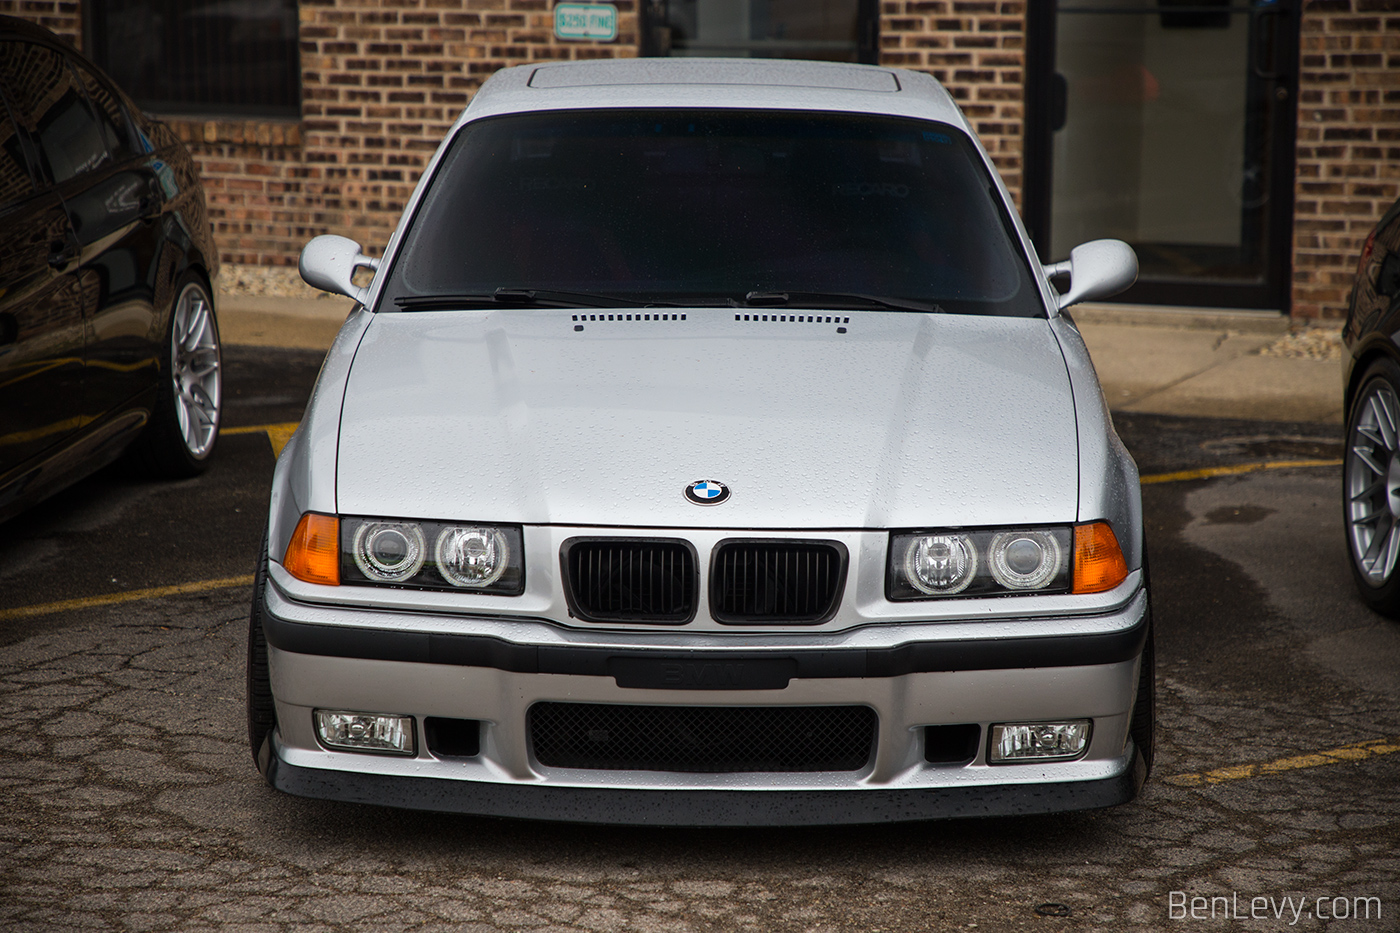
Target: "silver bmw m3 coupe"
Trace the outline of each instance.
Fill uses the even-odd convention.
[[[267,782],[291,794],[411,808],[580,822],[704,825],[834,824],[1084,809],[1128,802],[1147,776],[1153,745],[1153,650],[1137,469],[1115,434],[1085,345],[1064,308],[1126,288],[1137,274],[1133,251],[1117,240],[1086,243],[1053,267],[1040,265],[997,172],[948,93],[930,76],[887,68],[802,62],[675,59],[546,64],[501,70],[482,87],[434,156],[380,262],[343,237],[317,237],[301,255],[305,280],[359,301],[329,353],[304,419],[278,460],[250,621],[248,711],[252,752]],[[376,270],[367,288],[352,277],[364,265]]]

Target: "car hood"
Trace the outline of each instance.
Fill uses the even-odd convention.
[[[378,313],[356,352],[342,407],[336,499],[341,514],[577,525],[754,528],[863,528],[1068,522],[1077,516],[1078,457],[1073,399],[1065,363],[1046,320],[899,312],[758,314],[719,309],[634,313],[515,310]],[[696,506],[682,493],[695,480],[718,480],[733,492],[720,506]]]

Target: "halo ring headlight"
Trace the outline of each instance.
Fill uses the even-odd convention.
[[[938,534],[917,537],[910,542],[905,553],[905,577],[911,585],[923,593],[931,595],[952,595],[966,589],[975,577],[978,565],[977,550],[968,536],[960,534]]]
[[[438,536],[435,547],[436,566],[443,578],[454,586],[477,589],[488,587],[500,579],[510,563],[510,549],[505,535],[498,529],[486,527],[453,526],[444,529]]]
[[[989,550],[989,561],[993,577],[1001,586],[1014,590],[1029,590],[1042,588],[1052,581],[1062,567],[1064,552],[1054,536],[1041,531],[998,532],[993,538]]]
[[[424,564],[427,549],[422,531],[416,524],[404,522],[367,522],[356,528],[352,545],[352,555],[356,565],[367,578],[380,583],[398,583],[408,580],[418,573]]]

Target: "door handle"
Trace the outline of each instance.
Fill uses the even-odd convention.
[[[79,256],[79,247],[71,241],[55,241],[50,244],[50,252],[48,256],[48,263],[51,267],[61,268]]]

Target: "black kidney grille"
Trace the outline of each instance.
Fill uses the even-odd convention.
[[[672,540],[583,539],[566,542],[564,561],[571,606],[577,616],[588,621],[681,623],[689,621],[694,615],[697,584],[694,554],[685,544]]]
[[[866,765],[874,748],[877,718],[873,710],[862,706],[818,707],[678,707],[540,702],[529,708],[529,726],[535,757],[547,767],[604,770],[638,770],[705,773],[857,771]]]
[[[840,542],[766,541],[723,541],[716,550],[711,567],[710,596],[712,614],[720,622],[734,624],[810,624],[825,621],[834,614],[844,587],[847,554]]]

